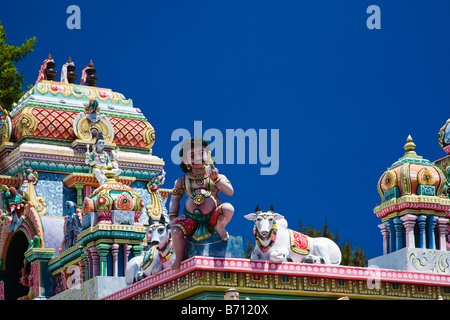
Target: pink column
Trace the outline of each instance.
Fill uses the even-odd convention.
[[[389,253],[389,239],[390,235],[388,227],[386,224],[383,223],[377,226],[381,229],[381,231],[383,238],[383,255],[385,255]]]
[[[128,257],[130,253],[130,251],[132,247],[132,246],[128,244],[124,244],[123,247],[124,245],[123,249],[124,253],[123,261],[124,267],[124,275],[125,273],[126,268],[128,261]]]
[[[400,218],[403,222],[404,228],[405,226],[406,247],[409,248],[415,248],[415,246],[414,227],[417,219],[417,216],[412,214],[406,214]]]
[[[439,250],[447,250],[446,247],[446,239],[445,235],[447,228],[447,224],[449,221],[449,219],[440,217],[437,221],[437,225],[439,237]]]
[[[99,274],[99,260],[98,249],[95,247],[97,246],[92,246],[89,250],[91,254],[92,260],[92,278],[98,276]]]
[[[119,244],[115,243],[111,245],[111,249],[113,265],[113,276],[116,277],[118,276],[118,260]]]

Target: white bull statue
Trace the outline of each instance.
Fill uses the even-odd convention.
[[[128,261],[125,272],[125,277],[127,285],[129,285],[142,279],[149,276],[154,275],[163,270],[170,268],[175,258],[175,256],[171,236],[170,225],[165,223],[163,216],[160,222],[151,224],[149,227],[149,232],[151,236],[151,248],[140,256],[134,257]]]
[[[341,252],[337,244],[328,238],[322,237],[314,238],[289,229],[287,222],[282,215],[275,213],[272,205],[268,212],[262,212],[258,205],[256,212],[243,216],[247,219],[255,222],[254,233],[256,244],[251,256],[250,260],[269,260],[275,262],[280,262],[289,261],[311,263],[320,263],[330,265],[339,265],[341,261]]]

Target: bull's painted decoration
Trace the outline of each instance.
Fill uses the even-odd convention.
[[[450,299],[449,243],[450,181],[450,156],[432,162],[417,155],[412,138],[408,136],[404,156],[382,173],[377,186],[382,202],[373,209],[381,224],[383,255],[369,260],[369,267],[351,267],[340,264],[340,251],[334,242],[325,238],[313,238],[288,228],[287,220],[272,208],[265,213],[259,208],[249,215],[235,214],[234,205],[220,202],[219,193],[231,195],[235,192],[229,180],[216,168],[207,143],[199,138],[184,140],[180,154],[183,176],[176,180],[173,189],[162,189],[166,176],[163,159],[153,154],[155,131],[142,111],[120,93],[96,86],[99,79],[92,61],[82,71],[80,84],[76,84],[75,64],[70,58],[64,66],[60,82],[55,81],[57,74],[55,61],[49,56],[41,67],[37,82],[17,103],[9,113],[0,108],[0,189],[2,200],[0,227],[0,300],[55,299],[155,300],[164,299],[224,299],[224,291],[229,298],[268,299],[312,298],[329,299]],[[228,223],[232,217],[244,223],[245,217],[254,223],[255,248],[249,259],[244,259],[244,238],[234,234]],[[439,133],[439,144],[450,155],[450,130],[448,120]],[[258,194],[245,194],[252,201],[260,201]],[[253,237],[250,224],[245,237]],[[180,207],[185,194],[185,207]],[[170,196],[169,210],[165,203]]]

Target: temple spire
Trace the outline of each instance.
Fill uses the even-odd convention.
[[[73,84],[77,78],[77,75],[74,70],[75,70],[75,66],[73,62],[72,61],[71,57],[69,56],[67,63],[67,77],[68,83]]]
[[[55,78],[57,74],[57,71],[54,69],[55,65],[50,53],[49,54],[47,60],[46,60],[47,62],[45,70],[46,79],[50,81],[53,81]]]
[[[418,156],[416,152],[414,151],[416,147],[415,143],[414,143],[412,138],[409,134],[407,138],[407,142],[404,146],[404,150],[406,151],[403,157],[403,158],[407,157],[412,158],[420,158],[422,157]]]
[[[82,71],[82,75],[80,83],[82,85],[86,82],[90,86],[95,86],[95,85],[98,80],[97,76],[95,76],[96,70],[92,61],[93,60],[90,60],[89,65],[85,67]]]
[[[91,59],[90,62],[86,71],[87,75],[86,78],[86,82],[87,82],[89,86],[95,86],[95,85],[98,80],[97,76],[95,75],[96,71],[96,70],[92,61]]]

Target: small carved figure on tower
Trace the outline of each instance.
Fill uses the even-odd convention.
[[[23,220],[23,216],[25,211],[25,207],[29,200],[29,196],[27,192],[25,192],[18,190],[13,187],[8,187],[5,185],[0,185],[1,200],[6,210],[6,215],[11,217],[10,222],[8,226],[10,232],[15,232],[21,225]]]
[[[88,144],[86,155],[86,163],[93,167],[93,173],[96,177],[100,185],[101,185],[105,182],[107,178],[105,174],[107,170],[111,170],[115,173],[115,177],[119,176],[122,171],[123,170],[119,169],[117,163],[114,164],[111,160],[108,154],[104,149],[105,141],[101,132],[99,132],[96,138],[92,153],[90,152]]]

